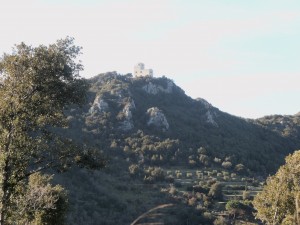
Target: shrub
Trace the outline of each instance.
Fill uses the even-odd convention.
[[[131,165],[130,165],[128,169],[129,169],[129,172],[132,177],[137,177],[140,173],[140,169],[138,165],[137,164],[133,164]]]
[[[222,163],[222,167],[226,169],[230,169],[232,167],[232,163],[228,161]]]
[[[220,217],[217,217],[213,223],[215,225],[228,225],[229,223],[229,221],[225,218],[222,216],[218,216]]]
[[[193,191],[196,192],[207,194],[208,194],[209,190],[208,188],[203,187],[199,185],[194,185],[193,187]]]
[[[187,172],[186,174],[186,178],[192,178],[193,174],[191,172]]]
[[[182,177],[182,173],[176,173],[176,178],[178,179]]]
[[[169,190],[169,194],[173,195],[177,194],[178,191],[177,190],[174,186],[171,186]]]
[[[223,179],[225,181],[229,181],[230,180],[229,176],[224,176]]]
[[[241,174],[245,174],[246,172],[246,167],[242,164],[237,164],[234,169],[237,173]]]
[[[216,156],[214,159],[214,162],[219,164],[220,162],[221,164],[221,159],[217,158]]]
[[[193,206],[195,206],[197,203],[197,199],[194,197],[190,198],[188,201],[188,205]]]
[[[204,212],[203,215],[203,217],[207,220],[212,220],[213,218],[213,217],[212,213],[208,212]]]
[[[216,183],[212,185],[209,191],[208,195],[215,199],[222,200],[223,197],[222,190],[223,187],[222,184],[218,183]]]
[[[203,179],[203,173],[196,173],[197,177],[197,178],[202,179]]]
[[[251,198],[250,194],[251,193],[247,191],[243,191],[243,195],[241,196],[243,196],[243,200],[249,200]]]

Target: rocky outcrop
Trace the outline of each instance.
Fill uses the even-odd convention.
[[[212,125],[216,127],[218,127],[218,125],[216,121],[215,122],[214,117],[216,117],[216,114],[215,113],[210,111],[211,110],[208,110],[205,115],[206,117],[206,122],[211,124]]]
[[[154,83],[150,82],[146,85],[141,88],[146,92],[146,93],[155,95],[161,92],[164,93],[172,93],[174,85],[175,84],[171,81],[168,81],[167,83],[167,87],[165,88],[160,85],[152,84]]]
[[[216,127],[218,127],[218,125],[216,121],[215,120],[216,116],[217,118],[217,114],[216,110],[218,110],[212,106],[209,102],[202,98],[197,98],[196,101],[200,102],[205,109],[207,110],[204,116],[207,123],[208,123]]]
[[[200,102],[204,107],[206,109],[210,109],[214,107],[209,103],[209,102],[202,98],[197,98],[196,101]]]
[[[123,109],[122,112],[124,115],[124,119],[120,124],[119,129],[126,131],[130,130],[134,128],[134,126],[132,118],[132,110],[134,110],[136,108],[133,100],[132,100],[126,104]]]
[[[135,104],[133,100],[132,100],[128,102],[123,109],[123,113],[127,116],[126,117],[130,118],[128,117],[132,118],[132,112],[130,112],[136,108]]]
[[[103,100],[100,96],[97,96],[94,101],[90,109],[89,110],[90,113],[92,114],[96,113],[100,113],[107,112],[109,108],[108,103]]]
[[[149,117],[149,119],[147,123],[148,126],[152,125],[158,128],[160,128],[164,131],[168,130],[169,128],[169,124],[166,118],[166,117],[161,110],[156,107],[152,107],[147,110],[147,114]]]

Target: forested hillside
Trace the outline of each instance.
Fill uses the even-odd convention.
[[[281,126],[275,126],[269,116],[258,120],[248,120],[225,113],[213,106],[203,99],[193,99],[185,95],[184,91],[177,86],[172,81],[165,77],[159,78],[144,77],[140,78],[133,78],[129,75],[124,76],[113,73],[107,73],[95,77],[89,80],[91,86],[88,103],[82,110],[75,109],[70,112],[69,120],[71,124],[71,134],[86,138],[88,142],[100,146],[104,149],[118,149],[124,153],[129,152],[137,156],[144,155],[144,159],[157,164],[188,164],[191,158],[196,161],[198,166],[204,165],[198,159],[197,150],[201,147],[205,148],[210,159],[218,158],[223,162],[226,158],[234,165],[242,163],[250,170],[261,174],[274,172],[283,161],[285,156],[299,147],[300,143],[298,136],[299,123],[299,117],[282,117],[284,122],[276,122]],[[163,158],[158,161],[154,158]]]
[[[180,224],[188,218],[191,224],[210,224],[214,220],[222,220],[218,213],[210,214],[215,210],[225,210],[224,205],[216,206],[225,198],[227,202],[234,196],[238,195],[250,185],[255,189],[263,177],[276,171],[283,162],[286,155],[300,148],[298,134],[299,124],[296,116],[286,117],[279,116],[285,123],[277,127],[276,116],[253,120],[237,117],[221,111],[202,98],[192,99],[171,80],[165,77],[158,78],[144,77],[134,78],[130,74],[122,75],[112,72],[99,75],[88,80],[90,87],[86,103],[82,108],[74,107],[66,112],[70,126],[66,129],[57,130],[57,132],[85,145],[92,146],[103,154],[107,160],[107,168],[100,172],[91,172],[84,170],[73,170],[56,178],[56,182],[63,183],[70,191],[71,210],[68,217],[72,224],[104,224],[128,224],[144,212],[160,204],[175,203],[177,208],[165,212],[164,224]],[[221,195],[213,194],[218,182],[224,190]],[[257,181],[254,177],[261,177]],[[94,223],[101,219],[101,223]],[[249,196],[256,193],[252,191]],[[244,208],[248,207],[246,202]]]

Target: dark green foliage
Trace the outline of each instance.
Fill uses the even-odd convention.
[[[256,210],[257,210],[256,217],[269,224],[300,224],[300,190],[299,186],[300,176],[299,170],[300,166],[300,151],[298,150],[286,157],[286,163],[280,167],[275,175],[268,177],[266,184],[263,189],[254,199],[253,204]],[[288,221],[293,221],[292,223],[288,223]]]
[[[84,114],[85,122],[83,128],[99,140],[118,139],[120,148],[128,147],[126,153],[131,156],[135,155],[137,161],[141,152],[144,157],[144,163],[155,165],[175,165],[183,163],[188,165],[192,168],[209,166],[213,163],[219,164],[214,159],[219,159],[224,163],[224,168],[234,169],[241,174],[246,174],[248,169],[264,174],[275,171],[278,166],[283,163],[284,156],[300,145],[300,140],[264,128],[260,122],[236,117],[222,112],[202,99],[195,100],[185,95],[183,91],[170,80],[165,77],[159,78],[144,77],[134,78],[128,75],[123,76],[111,71],[111,73],[102,74],[90,79],[91,89],[89,97],[90,105],[85,107],[86,113],[97,95],[108,103],[109,107],[108,112],[90,115],[89,113]],[[152,107],[158,107],[165,115],[171,128],[164,132],[151,126],[147,126],[148,118],[145,111]],[[133,101],[136,108],[131,110],[133,127],[131,130],[124,131],[118,128],[124,119],[124,106]],[[160,92],[156,94],[147,93],[143,88],[150,83],[162,89],[166,89],[171,82],[172,86],[172,92]],[[296,122],[293,127],[298,129]],[[270,160],[270,155],[276,156]],[[210,116],[214,122],[208,120]],[[230,160],[224,160],[227,156]]]
[[[145,183],[151,183],[163,181],[165,180],[165,174],[163,170],[161,168],[157,167],[149,167],[144,170],[145,175],[144,180]]]
[[[237,214],[242,214],[243,212],[244,205],[239,201],[237,200],[231,200],[226,203],[226,210],[230,212],[234,217],[235,218]]]
[[[222,216],[220,216],[216,219],[215,219],[213,224],[216,225],[226,225],[230,224],[228,220],[229,219],[227,219]]]
[[[13,219],[10,223],[14,224],[17,220],[19,224],[26,224],[49,225],[61,225],[65,224],[65,215],[68,208],[67,199],[67,194],[63,187],[59,185],[54,186],[50,185],[50,181],[52,180],[53,176],[45,175],[41,175],[39,172],[30,176],[28,185],[24,191],[24,194],[22,198],[18,199],[18,205],[16,205],[16,209],[13,213]]]
[[[300,133],[300,127],[299,129],[300,121],[300,113],[299,113],[292,116],[275,115],[262,117],[255,121],[259,124],[267,128],[268,129],[273,131],[283,136],[288,137],[295,139],[299,139]]]
[[[90,150],[83,151],[80,143],[76,143],[71,139],[59,134],[59,126],[63,131],[67,126],[67,120],[65,112],[73,104],[79,105],[85,102],[86,93],[89,86],[87,82],[79,77],[78,73],[82,69],[82,65],[76,62],[76,58],[82,48],[74,46],[73,39],[68,37],[48,46],[31,47],[24,44],[17,45],[11,54],[4,54],[0,61],[0,159],[0,224],[8,224],[8,220],[18,223],[19,218],[15,218],[13,214],[19,210],[19,200],[25,197],[23,191],[30,183],[27,178],[38,172],[51,168],[59,171],[63,171],[78,162],[82,167],[88,161],[93,163],[92,168],[96,168],[98,163],[102,164],[98,156],[98,150],[94,156]],[[41,221],[48,217],[45,212],[39,212],[35,219],[40,216]],[[49,214],[55,217],[50,209]],[[56,215],[62,221],[62,216]]]
[[[245,215],[249,216],[253,213],[253,209],[251,205],[252,204],[247,201],[245,201],[231,200],[227,202],[225,207],[228,212],[229,212],[232,217],[233,215],[233,219],[236,219],[236,217],[241,216],[245,216]]]
[[[109,164],[104,173],[96,173],[92,175],[81,171],[72,172],[66,177],[67,187],[71,187],[71,209],[69,217],[69,224],[93,224],[93,221],[101,221],[101,224],[129,224],[142,213],[160,204],[174,202],[178,208],[177,213],[170,209],[170,213],[174,213],[174,218],[166,216],[164,220],[166,224],[212,224],[215,219],[213,214],[209,212],[222,197],[222,189],[216,181],[211,179],[211,171],[207,175],[208,180],[199,185],[190,183],[188,193],[186,190],[187,186],[178,181],[187,175],[186,169],[205,170],[211,166],[219,172],[226,167],[226,175],[217,176],[222,182],[233,173],[244,175],[257,173],[263,175],[273,171],[282,163],[285,155],[293,150],[295,146],[300,146],[300,142],[265,128],[255,121],[236,117],[222,112],[202,99],[195,100],[185,95],[183,91],[167,78],[154,78],[148,77],[134,78],[129,75],[122,76],[115,72],[105,73],[88,80],[91,87],[87,98],[89,102],[81,108],[74,107],[67,112],[72,129],[64,130],[63,135],[90,145],[94,145],[107,157]],[[145,111],[152,107],[158,107],[165,115],[170,126],[168,130],[163,130],[154,126],[147,126],[149,118]],[[163,91],[156,94],[147,93],[142,87],[151,83],[164,90],[172,83],[172,92]],[[97,97],[107,103],[109,109],[91,111],[94,102]],[[169,175],[165,172],[170,167],[183,169],[182,173]],[[122,123],[128,119],[134,126],[126,131],[121,128]],[[126,106],[134,102],[135,108],[131,109],[131,117],[126,114]],[[213,122],[208,120],[209,115],[213,118]],[[174,187],[169,182],[174,182]]]

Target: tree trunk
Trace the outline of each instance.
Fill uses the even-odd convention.
[[[0,225],[4,225],[5,224],[4,221],[4,215],[5,211],[3,210],[3,206],[1,209],[0,220]]]
[[[300,215],[299,202],[299,197],[300,193],[298,192],[296,193],[295,202],[295,216],[296,214],[295,219],[295,221],[297,225],[300,225],[300,217],[299,213]]]
[[[0,212],[0,225],[2,225],[6,224],[5,219],[7,211],[7,187],[6,189],[7,183],[6,181],[5,183],[6,183],[5,185],[3,182],[1,190],[3,192],[0,200],[1,207]]]
[[[1,168],[2,178],[1,191],[2,191],[0,199],[0,225],[5,225],[6,223],[6,219],[8,204],[8,198],[9,200],[11,194],[9,190],[9,179],[10,175],[9,160],[10,160],[9,155],[9,151],[12,140],[14,130],[12,124],[9,128],[9,129],[7,137],[7,141],[5,145],[4,151],[2,155],[3,158],[4,156],[3,163],[3,167]]]
[[[5,225],[6,223],[6,218],[8,203],[9,195],[10,197],[9,190],[8,186],[9,187],[8,183],[9,175],[8,160],[7,157],[4,161],[4,165],[2,173],[2,183],[1,187],[2,195],[0,199],[1,208],[0,211],[0,225]]]

